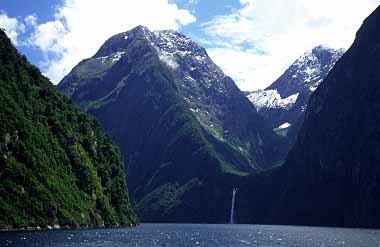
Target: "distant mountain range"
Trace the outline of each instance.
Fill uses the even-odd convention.
[[[264,90],[258,90],[247,94],[247,96],[254,105],[259,113],[270,125],[277,133],[284,136],[288,136],[292,143],[294,142],[297,134],[302,123],[305,111],[310,97],[330,71],[338,60],[341,58],[345,51],[344,49],[336,50],[323,46],[319,46],[304,54],[291,65],[280,78]]]
[[[106,42],[92,58],[82,61],[59,83],[59,89],[86,110],[98,118],[103,126],[120,146],[125,158],[130,187],[136,208],[143,220],[208,221],[213,222],[222,220],[211,204],[205,206],[203,201],[219,196],[219,185],[213,184],[214,188],[204,185],[226,174],[240,177],[260,172],[283,163],[286,148],[283,138],[277,136],[256,111],[254,107],[237,87],[232,79],[227,76],[211,61],[204,48],[177,31],[161,31],[151,32],[145,27],[139,26],[130,31],[113,36]]]

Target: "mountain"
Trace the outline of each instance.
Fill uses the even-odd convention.
[[[268,121],[271,127],[279,134],[287,136],[289,130],[293,139],[295,139],[303,120],[305,110],[310,97],[328,74],[335,64],[341,57],[345,51],[344,49],[336,50],[323,46],[319,46],[304,54],[291,65],[280,78],[264,90],[255,91],[246,95],[255,106],[261,116]]]
[[[283,175],[286,175],[286,182],[278,205],[277,214],[283,223],[356,227],[380,227],[380,213],[378,209],[380,205],[380,134],[379,130],[380,112],[380,6],[366,20],[360,29],[352,46],[336,64],[329,74],[310,99],[305,115],[305,119],[297,140],[287,159],[283,169]]]
[[[12,45],[5,33],[1,28],[0,33],[0,213],[0,229],[61,227],[136,225],[137,219],[131,208],[125,178],[123,163],[119,150],[102,130],[97,121],[92,117],[75,106],[64,96],[33,66],[29,64],[25,56],[20,55]]]
[[[283,140],[272,131],[243,93],[238,89],[233,80],[225,75],[211,60],[204,49],[195,42],[177,31],[161,31],[151,32],[145,27],[139,26],[130,31],[118,34],[108,39],[93,57],[82,61],[59,83],[59,89],[86,110],[98,118],[104,127],[121,147],[129,176],[129,184],[138,214],[146,221],[195,221],[222,222],[215,203],[222,194],[221,185],[215,182],[226,174],[239,177],[265,170],[282,163],[284,156]],[[205,200],[212,201],[204,205]],[[223,215],[223,220],[229,219]]]

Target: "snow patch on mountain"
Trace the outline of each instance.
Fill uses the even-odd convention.
[[[345,49],[336,50],[323,46],[319,46],[305,53],[296,60],[285,72],[281,77],[265,90],[259,90],[251,93],[246,97],[251,101],[258,111],[264,114],[272,114],[267,112],[266,110],[279,109],[289,110],[295,107],[302,113],[306,107],[310,95],[315,91],[337,62],[344,53]],[[275,122],[278,124],[285,122],[293,123],[294,119],[283,117],[286,115],[275,112],[273,114],[277,114],[276,116],[272,115],[270,116],[277,121],[281,120],[281,122]]]
[[[285,123],[279,126],[278,129],[285,129],[290,127],[292,125],[288,122],[285,122]]]
[[[219,67],[215,65],[209,57],[205,49],[203,48],[196,42],[179,32],[171,30],[163,30],[151,32],[149,38],[153,46],[163,52],[170,57],[175,58],[178,64],[191,71],[198,70],[200,73],[202,70],[204,77],[204,81],[198,81],[198,83],[203,83],[209,86],[215,81],[221,80],[226,76]]]
[[[323,80],[321,79],[320,79],[317,81],[309,87],[309,90],[312,92],[316,91],[316,90],[320,84],[321,84]]]
[[[115,53],[112,57],[112,63],[114,63],[120,60],[121,58],[125,53],[126,52],[119,52]]]
[[[102,63],[107,63],[109,62],[113,64],[120,60],[121,58],[125,53],[124,51],[119,51],[117,52],[112,54],[108,56],[97,57],[96,59],[100,59]]]
[[[253,103],[257,110],[258,111],[259,111],[264,108],[273,108],[278,109],[280,108],[285,109],[289,109],[294,105],[298,98],[299,94],[299,93],[294,94],[286,98],[282,98],[280,94],[275,90],[258,90],[248,95],[248,99]]]
[[[315,91],[329,71],[333,68],[335,64],[340,58],[344,54],[345,50],[343,49],[337,50],[321,45],[306,53],[301,56],[290,68],[293,72],[292,79],[298,79],[298,82],[302,83],[305,87],[309,87],[310,91],[313,92]],[[327,60],[323,58],[323,54],[331,54],[331,58]]]
[[[163,30],[161,31],[156,31],[152,32],[152,33],[154,37],[154,41],[160,48],[161,49],[171,53],[179,53],[183,52],[188,53],[197,53],[199,46],[196,42],[192,41],[191,39],[180,33],[172,30]]]

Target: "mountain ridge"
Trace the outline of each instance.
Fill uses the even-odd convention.
[[[264,90],[258,90],[247,94],[248,99],[254,104],[259,113],[279,135],[285,136],[291,146],[295,140],[300,127],[302,123],[307,104],[312,94],[322,82],[325,77],[326,77],[337,61],[341,58],[345,51],[344,49],[333,49],[326,46],[320,45],[302,55],[274,82]]]
[[[180,198],[186,197],[182,189],[184,185],[193,197],[200,197],[191,192],[197,186],[211,195],[217,195],[218,185],[209,185],[215,187],[215,191],[207,191],[205,184],[224,173],[229,173],[235,176],[244,176],[264,170],[281,162],[284,155],[282,139],[269,129],[248,100],[231,79],[224,74],[212,61],[205,50],[196,43],[185,36],[175,31],[150,32],[147,28],[139,26],[133,30],[112,36],[99,50],[94,57],[83,61],[59,84],[59,88],[85,109],[97,117],[124,152],[128,174],[132,176],[130,183],[136,204],[146,208],[140,210],[150,213],[158,194],[162,193],[167,196],[174,194],[179,197],[172,212],[166,212],[170,216],[177,214],[175,210],[181,211],[181,217],[185,217],[183,203]],[[204,209],[199,216],[191,215],[199,220],[203,213],[205,218],[220,217],[212,213],[213,209]],[[122,54],[114,64],[114,54]],[[155,209],[158,219],[166,219]],[[199,199],[194,207],[203,208]],[[94,75],[95,69],[102,72]],[[202,157],[196,157],[200,150]],[[141,202],[150,202],[142,206]]]

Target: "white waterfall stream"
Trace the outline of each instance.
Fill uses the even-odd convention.
[[[230,216],[230,224],[234,224],[235,223],[234,220],[234,215],[235,211],[234,213],[235,207],[235,199],[236,193],[238,190],[238,188],[233,188],[232,195],[231,209]]]

